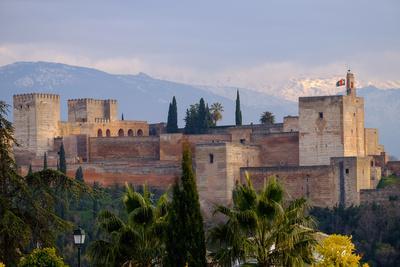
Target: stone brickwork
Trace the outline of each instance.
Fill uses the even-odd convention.
[[[89,158],[90,162],[118,161],[137,160],[159,160],[160,156],[159,153],[160,149],[159,144],[159,139],[156,137],[152,137],[149,136],[145,137],[113,137],[93,138],[89,138]]]
[[[360,97],[356,97],[352,95],[348,96],[343,96],[343,117],[342,121],[343,125],[343,140],[344,156],[352,157],[354,156],[365,157],[365,143],[364,138],[365,134],[364,123],[364,99]]]
[[[59,95],[39,93],[14,95],[13,100],[13,105],[15,136],[16,139],[21,146],[15,150],[29,151],[37,156],[41,156],[53,147],[53,138],[59,134],[58,123],[60,120],[60,100]]]
[[[400,205],[400,184],[393,184],[395,185],[388,186],[384,188],[380,189],[361,190],[360,195],[360,200],[361,204],[374,203],[381,204]]]
[[[283,131],[286,132],[298,132],[299,130],[299,117],[297,116],[286,116],[284,117],[283,126]]]
[[[257,133],[251,135],[251,143],[254,144],[259,145],[261,149],[260,155],[260,160],[263,166],[299,166],[299,137],[298,132],[289,132],[287,133],[279,133],[261,134]]]
[[[384,150],[383,146],[379,144],[379,142],[378,129],[372,128],[365,128],[365,154],[368,155],[380,155]]]
[[[88,98],[82,99],[72,99],[68,100],[68,122],[85,122],[110,121],[114,121],[118,119],[118,108],[117,101],[109,99],[107,100],[100,100]]]
[[[240,167],[244,165],[251,166],[258,166],[260,163],[259,158],[259,148],[256,146],[252,146],[225,142],[223,143],[200,144],[196,146],[196,155],[195,159],[196,163],[196,176],[198,189],[202,207],[205,212],[211,213],[214,203],[227,204],[231,203],[232,197],[232,191],[236,182],[240,180]]]

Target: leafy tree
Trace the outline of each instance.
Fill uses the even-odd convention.
[[[241,111],[240,102],[239,90],[237,90],[236,104],[235,115],[235,124],[238,126],[242,125],[242,115]]]
[[[244,262],[249,258],[256,258],[259,266],[300,266],[313,263],[312,251],[316,242],[313,229],[314,223],[312,218],[305,214],[308,207],[304,199],[297,199],[285,206],[283,196],[284,192],[282,187],[272,176],[264,187],[258,194],[253,187],[249,176],[246,176],[247,183],[243,185],[237,185],[233,193],[233,207],[217,206],[215,212],[223,215],[227,219],[225,223],[220,224],[211,229],[209,239],[211,243],[217,243],[219,248],[213,253],[214,258],[221,266],[232,266],[233,262],[239,261]]]
[[[75,176],[75,178],[77,181],[84,182],[84,178],[83,171],[81,166],[79,166],[76,171]]]
[[[319,254],[321,259],[314,265],[318,267],[338,266],[358,267],[361,257],[355,253],[355,247],[351,240],[351,236],[346,236],[333,234],[325,238],[316,248],[317,253]]]
[[[79,189],[83,186],[76,185],[65,176],[58,172],[50,170],[45,170],[35,173],[24,178],[18,175],[16,171],[16,165],[13,158],[10,153],[15,142],[12,125],[5,117],[7,110],[7,106],[4,102],[0,102],[0,261],[2,261],[8,266],[16,266],[20,257],[29,246],[36,246],[36,244],[47,245],[51,246],[54,245],[54,238],[58,232],[68,228],[68,223],[60,218],[54,212],[54,208],[55,204],[58,200],[58,192],[55,188],[74,191]]]
[[[260,123],[265,124],[274,124],[275,122],[275,116],[273,115],[274,114],[268,111],[266,111],[262,113],[260,119]]]
[[[190,266],[206,266],[206,252],[205,239],[203,225],[203,219],[200,210],[199,198],[196,185],[195,176],[192,167],[191,155],[189,146],[185,145],[183,150],[182,169],[182,174],[180,182],[176,182],[173,188],[173,197],[169,214],[168,215],[168,226],[166,245],[167,257],[166,255],[165,266],[185,266],[185,262]]]
[[[210,109],[211,113],[211,117],[213,122],[213,125],[216,125],[218,121],[222,119],[222,113],[224,110],[222,104],[218,102],[212,104]]]
[[[64,263],[62,258],[56,255],[56,251],[55,248],[42,248],[44,249],[37,248],[32,251],[32,253],[27,256],[22,258],[18,266],[21,267],[65,267],[69,266]]]
[[[46,170],[48,168],[47,159],[47,154],[45,151],[44,155],[43,166],[43,170]]]
[[[67,167],[65,155],[65,152],[64,147],[62,142],[60,148],[60,149],[58,153],[59,157],[59,169],[62,173],[66,174],[67,172]]]
[[[177,104],[175,96],[174,96],[172,100],[172,103],[170,103],[168,112],[167,127],[167,133],[176,133],[178,132],[177,113]]]
[[[98,217],[98,225],[103,234],[101,239],[95,240],[89,247],[88,255],[95,266],[121,266],[121,265],[142,267],[153,266],[160,264],[164,249],[163,242],[163,237],[165,233],[167,209],[167,200],[166,195],[161,196],[157,203],[154,203],[150,192],[145,185],[142,194],[136,191],[132,187],[127,185],[123,199],[123,203],[128,215],[128,220],[125,222],[115,214],[107,210],[103,210]]]

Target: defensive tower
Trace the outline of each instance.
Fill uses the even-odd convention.
[[[20,146],[15,149],[32,152],[37,156],[42,156],[44,152],[48,151],[53,147],[54,137],[58,135],[60,116],[60,99],[59,95],[42,93],[33,93],[29,94],[21,94],[13,96],[13,113],[14,119],[15,137]]]

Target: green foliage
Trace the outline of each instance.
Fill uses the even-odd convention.
[[[275,116],[273,115],[274,114],[268,111],[266,111],[262,113],[260,119],[260,123],[265,124],[274,124],[275,122]]]
[[[250,177],[246,176],[247,183],[243,185],[237,185],[233,194],[233,207],[217,206],[215,212],[221,214],[226,218],[226,222],[218,225],[210,230],[208,241],[212,244],[217,244],[218,248],[213,253],[214,260],[222,266],[231,266],[236,261],[246,262],[247,259],[255,258],[260,266],[300,266],[313,263],[312,251],[316,241],[314,235],[314,220],[306,214],[308,207],[304,199],[297,199],[284,206],[283,189],[274,177],[270,177],[267,184],[260,192],[256,192],[252,185]]]
[[[190,106],[190,108],[186,110],[185,123],[185,133],[190,134],[199,134],[206,133],[209,127],[213,125],[212,118],[209,108],[208,110],[208,105],[206,105],[203,98],[201,98],[199,102],[195,104]]]
[[[65,267],[69,266],[64,263],[62,258],[56,255],[56,251],[55,248],[45,248],[41,249],[34,249],[31,254],[27,256],[22,258],[18,266],[21,267]]]
[[[174,96],[171,103],[169,105],[168,115],[167,124],[166,129],[167,127],[167,133],[176,133],[178,132],[178,128],[177,115],[178,117],[177,110],[177,104],[175,96]]]
[[[400,266],[400,211],[396,203],[391,203],[386,205],[371,204],[348,208],[338,207],[332,209],[324,208],[315,208],[310,212],[319,220],[319,229],[324,232],[330,234],[352,235],[354,243],[357,249],[357,253],[363,257],[362,260],[367,262],[372,266]]]
[[[320,257],[320,260],[313,266],[320,267],[341,266],[358,267],[361,257],[355,253],[355,247],[351,240],[351,236],[346,236],[333,234],[325,238],[316,248],[316,250]]]
[[[47,158],[47,154],[45,151],[44,155],[43,164],[43,170],[46,170],[48,167]]]
[[[73,191],[78,188],[75,187],[73,181],[57,171],[45,170],[37,173],[33,173],[24,178],[17,174],[14,159],[9,154],[15,141],[13,138],[13,129],[11,124],[5,117],[7,107],[4,102],[0,102],[0,215],[0,260],[4,262],[7,266],[16,266],[20,257],[26,249],[34,245],[39,244],[46,246],[53,246],[55,237],[60,232],[67,228],[69,224],[54,213],[55,206],[60,202],[60,191]]]
[[[99,239],[93,241],[89,247],[88,254],[94,266],[120,266],[124,264],[131,266],[154,266],[160,263],[163,255],[163,237],[165,233],[166,223],[166,212],[167,200],[165,195],[161,196],[157,203],[152,199],[152,195],[145,185],[143,188],[143,194],[136,191],[130,186],[127,185],[122,201],[128,215],[125,221],[113,213],[107,210],[101,211],[97,219],[98,225],[102,234]]]
[[[222,119],[222,113],[224,110],[222,104],[218,102],[211,104],[210,112],[211,116],[212,126],[216,126],[217,122]]]
[[[58,153],[59,157],[59,169],[62,173],[66,174],[67,172],[67,167],[65,153],[64,146],[62,142],[60,148],[60,149]]]
[[[75,175],[75,179],[80,182],[84,182],[84,178],[83,171],[81,166],[79,166],[76,171]]]
[[[190,148],[186,144],[183,151],[182,168],[182,175],[180,181],[175,183],[173,189],[173,197],[168,216],[168,228],[166,242],[166,249],[167,255],[163,265],[167,266],[185,266],[186,262],[190,266],[206,266],[206,252],[205,239],[203,225],[203,219],[200,210],[199,198],[196,185],[195,176],[193,172]]]
[[[239,90],[237,90],[236,104],[235,113],[235,124],[238,126],[242,125],[242,115],[241,111],[240,102]]]
[[[383,177],[382,177],[377,186],[378,189],[381,189],[385,187],[393,185],[398,184],[400,183],[400,178],[394,175],[389,175],[391,176]]]

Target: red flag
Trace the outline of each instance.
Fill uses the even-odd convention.
[[[345,79],[340,79],[342,80],[337,81],[336,85],[337,87],[342,86],[346,85],[345,84]]]

